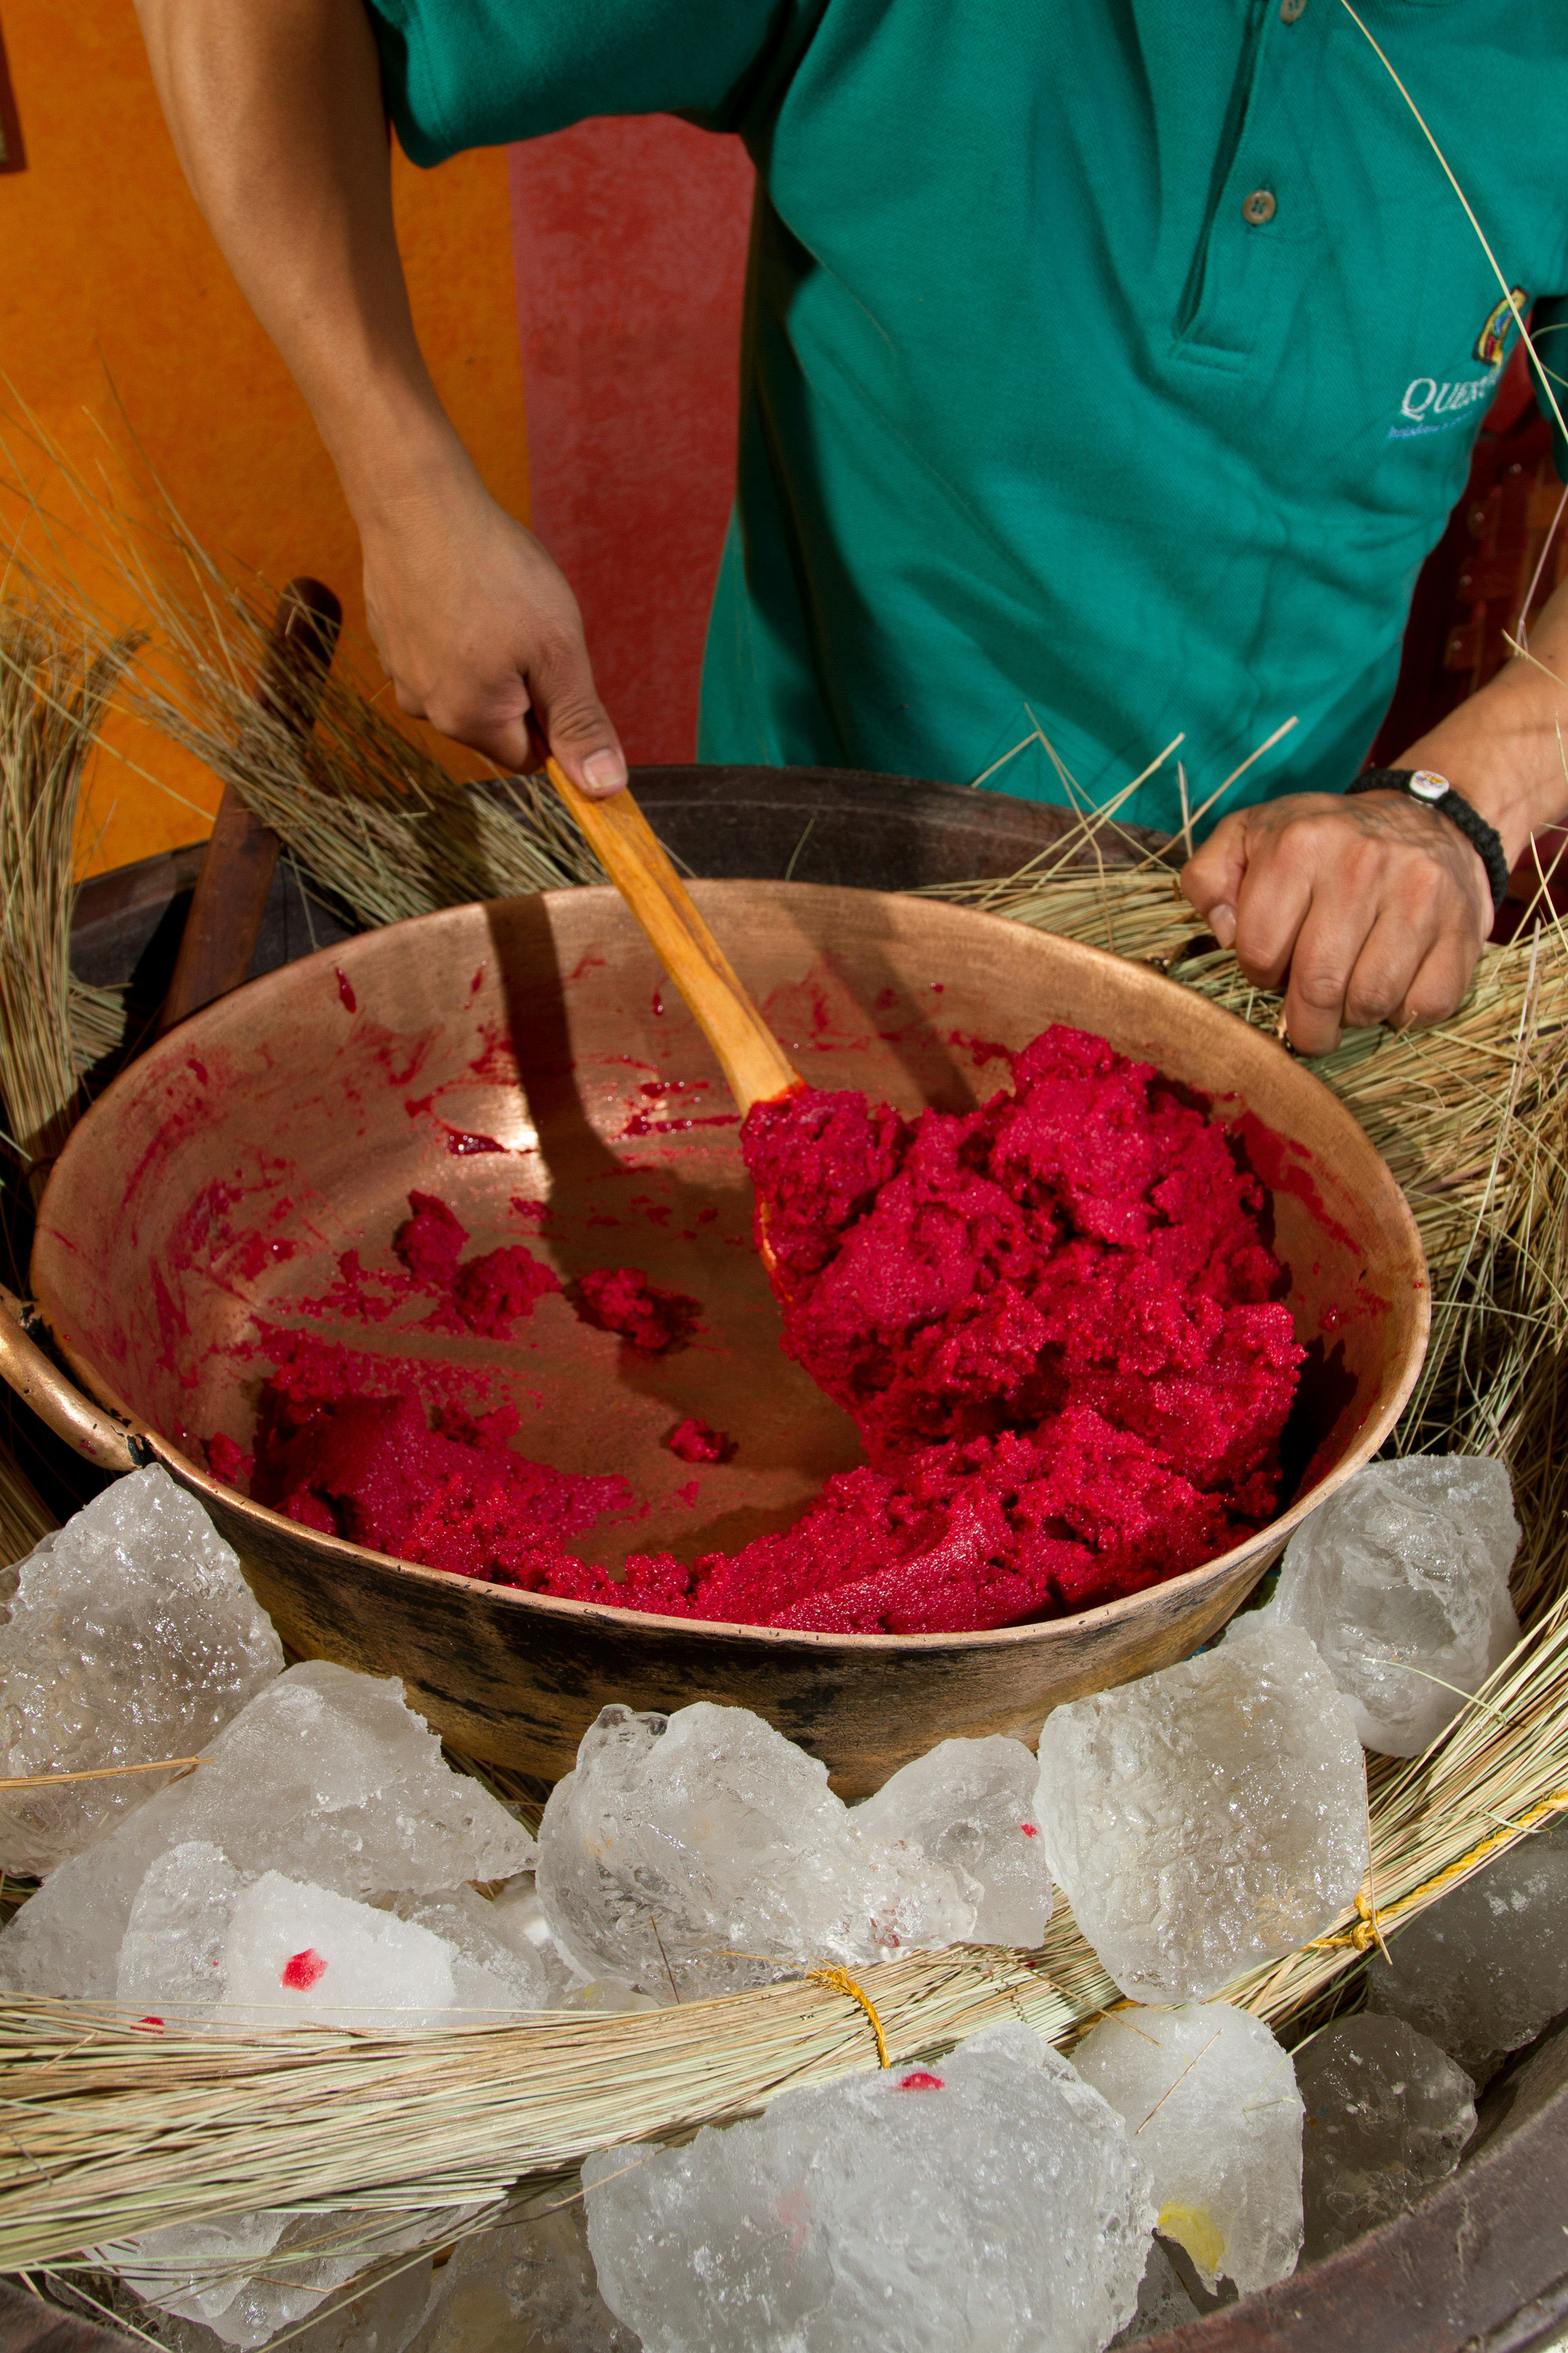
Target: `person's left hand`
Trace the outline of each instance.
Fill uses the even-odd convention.
[[[1342,1027],[1426,1025],[1458,1008],[1494,919],[1490,889],[1479,855],[1454,825],[1427,807],[1398,792],[1372,792],[1349,798],[1329,793],[1285,797],[1226,817],[1181,872],[1181,890],[1223,946],[1233,947],[1245,976],[1259,987],[1286,987],[1285,1021],[1291,1044],[1304,1055],[1321,1055],[1337,1045]]]

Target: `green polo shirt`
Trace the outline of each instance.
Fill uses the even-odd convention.
[[[371,0],[396,132],[416,163],[543,132],[589,115],[671,111],[743,135],[761,175],[745,326],[738,493],[712,617],[702,699],[701,756],[713,760],[829,764],[970,782],[1037,729],[1087,800],[1103,803],[1179,733],[1194,807],[1286,720],[1296,726],[1227,793],[1223,807],[1290,790],[1342,787],[1360,766],[1389,699],[1413,582],[1459,491],[1512,319],[1486,327],[1502,291],[1426,139],[1342,0]],[[1533,300],[1568,291],[1568,0],[1362,0],[1361,12],[1427,117],[1510,280]],[[1039,739],[992,776],[1006,789],[1058,800],[1068,790]],[[1129,819],[1175,828],[1179,805],[1173,759],[1123,809]]]

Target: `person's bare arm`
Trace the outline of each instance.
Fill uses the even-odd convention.
[[[562,765],[591,792],[616,791],[626,774],[616,733],[597,698],[573,592],[541,544],[491,500],[438,400],[416,340],[395,237],[377,52],[362,0],[136,0],[155,81],[186,177],[237,280],[299,384],[336,466],[362,537],[369,623],[402,707],[510,769],[532,765],[524,717],[531,708]]]
[[[1287,983],[1286,1023],[1292,1043],[1310,1055],[1331,1051],[1343,1026],[1424,1024],[1447,1017],[1461,1002],[1493,920],[1489,886],[1479,853],[1449,821],[1402,794],[1374,792],[1347,799],[1338,795],[1290,796],[1226,817],[1182,871],[1182,890],[1223,945],[1233,945],[1247,977],[1266,987]],[[1514,658],[1494,680],[1406,750],[1394,765],[1436,770],[1475,806],[1500,835],[1511,866],[1533,834],[1568,813],[1568,583],[1552,597],[1532,634],[1530,657]]]

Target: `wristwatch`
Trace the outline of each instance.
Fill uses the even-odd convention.
[[[1400,791],[1433,808],[1436,813],[1452,822],[1476,850],[1486,870],[1495,910],[1500,909],[1506,895],[1510,878],[1509,861],[1500,835],[1477,809],[1439,774],[1425,769],[1373,768],[1363,773],[1346,789],[1348,796],[1380,790]]]

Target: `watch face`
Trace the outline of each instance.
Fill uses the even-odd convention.
[[[1444,798],[1450,789],[1447,780],[1433,772],[1423,770],[1413,773],[1408,788],[1412,796],[1427,802],[1436,802]]]

